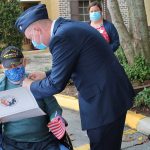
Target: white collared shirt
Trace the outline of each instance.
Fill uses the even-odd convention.
[[[54,27],[56,20],[53,20],[51,27],[50,35],[52,38]]]

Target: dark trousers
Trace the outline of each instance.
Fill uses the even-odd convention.
[[[90,146],[91,150],[119,150],[121,149],[121,145],[123,132],[125,122],[126,114],[125,112],[122,116],[113,122],[109,124],[102,126],[98,128],[87,130],[87,134],[89,138],[90,142]]]
[[[6,137],[6,136],[4,137],[3,138],[3,150],[60,150],[59,146],[60,142],[59,144],[58,140],[55,139],[51,140],[49,138],[43,141],[39,142],[17,142]]]

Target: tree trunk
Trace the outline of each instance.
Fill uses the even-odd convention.
[[[114,24],[119,34],[120,41],[122,48],[123,46],[124,52],[129,63],[133,63],[133,58],[135,54],[134,53],[134,48],[132,44],[133,39],[132,38],[128,31],[127,30],[126,26],[125,26],[120,12],[119,7],[117,0],[108,0],[107,3],[109,11],[111,15],[112,21]]]
[[[129,11],[129,13],[130,19],[129,17],[130,25],[130,34],[125,26],[119,9],[118,1],[116,0],[107,0],[108,8],[110,12],[112,20],[117,29],[118,30],[121,44],[124,50],[124,52],[129,63],[133,63],[134,57],[135,56],[141,55],[145,58],[148,63],[150,63],[150,45],[149,41],[148,28],[146,14],[144,4],[144,0],[127,0],[128,7]]]
[[[150,62],[150,49],[149,34],[147,22],[146,12],[145,9],[144,0],[127,0],[127,4],[129,9],[130,22],[131,28],[131,34],[132,34],[134,39],[134,43],[135,55],[141,55],[145,58],[147,62]]]

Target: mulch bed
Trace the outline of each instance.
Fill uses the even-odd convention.
[[[139,108],[135,107],[134,107],[130,110],[132,111],[137,112],[135,113],[140,114],[150,117],[150,108],[143,106]]]
[[[150,87],[150,80],[145,80],[143,83],[137,82],[132,83],[133,86],[136,93],[140,92],[141,91],[145,88],[146,88]]]
[[[77,91],[74,85],[72,84],[67,85],[66,88],[60,93],[62,94],[75,97],[77,98]]]

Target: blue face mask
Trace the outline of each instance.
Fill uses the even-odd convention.
[[[10,69],[5,71],[5,74],[8,79],[13,82],[17,82],[22,81],[25,75],[25,67],[23,66],[21,66],[16,68]]]
[[[38,49],[43,50],[47,48],[47,46],[46,45],[42,43],[38,44],[37,42],[32,40],[32,43],[34,46],[35,47]]]
[[[97,21],[102,17],[100,12],[91,12],[90,15],[90,20],[93,21]]]

